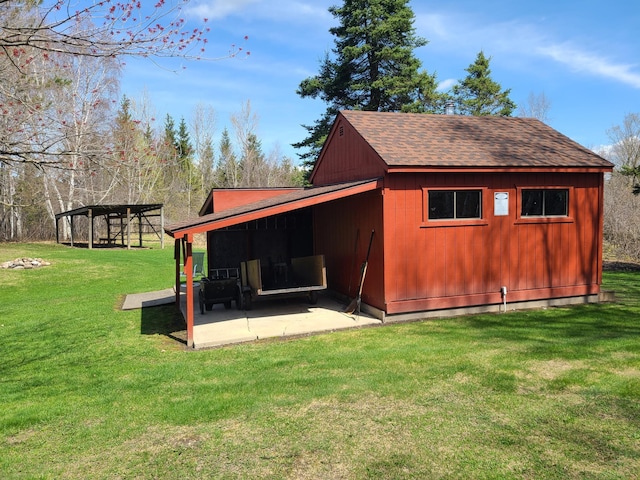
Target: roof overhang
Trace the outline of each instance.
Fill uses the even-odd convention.
[[[267,217],[317,205],[382,188],[383,182],[381,178],[323,186],[311,187],[290,192],[271,198],[215,213],[206,215],[187,221],[169,225],[165,228],[165,232],[174,238],[179,239],[189,235],[203,233]]]

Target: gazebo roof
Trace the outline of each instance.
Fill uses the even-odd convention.
[[[133,214],[145,213],[150,211],[162,209],[163,204],[130,204],[108,205],[103,204],[101,205],[89,205],[56,214],[54,218],[58,219],[67,216],[84,216],[88,217],[90,211],[92,216],[114,215],[125,215],[129,212]]]

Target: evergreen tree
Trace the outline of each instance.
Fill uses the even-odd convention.
[[[213,143],[211,139],[207,139],[204,146],[202,147],[198,164],[202,181],[202,186],[205,191],[213,186],[215,182],[214,175],[214,168],[215,156]]]
[[[240,161],[240,167],[243,174],[242,179],[242,185],[246,187],[251,187],[264,186],[263,183],[268,175],[267,168],[261,142],[254,133],[249,133],[245,146],[243,144]]]
[[[171,115],[167,113],[165,120],[163,140],[164,146],[168,154],[173,158],[175,158],[177,154],[177,140],[176,136],[175,123]]]
[[[222,133],[219,145],[219,154],[215,177],[215,184],[219,187],[230,187],[234,188],[240,186],[241,176],[241,172],[239,163],[233,149],[228,129],[226,127]]]
[[[427,41],[415,34],[414,13],[408,5],[408,0],[345,0],[342,7],[334,6],[328,9],[340,22],[339,26],[330,29],[330,33],[335,36],[334,59],[326,54],[319,73],[302,81],[297,91],[301,97],[319,98],[328,104],[326,112],[312,125],[303,127],[309,132],[308,137],[293,147],[307,149],[300,156],[305,167],[310,171],[321,149],[337,111],[344,109],[356,109],[374,111],[399,111],[434,112],[443,109],[443,96],[437,93],[435,76],[419,70],[422,64],[413,54],[414,49],[426,45]]]
[[[158,158],[152,146],[152,139],[147,134],[140,121],[136,119],[135,104],[125,95],[122,99],[112,131],[113,150],[112,159],[108,169],[97,171],[98,175],[92,186],[94,193],[98,193],[98,181],[102,181],[102,191],[99,200],[115,197],[121,202],[132,203],[147,202],[153,199],[162,189],[161,177],[158,173]]]
[[[169,114],[167,114],[165,119],[164,134],[165,139],[169,141],[171,145],[176,145],[176,140],[175,123],[172,116]]]
[[[177,129],[176,136],[175,145],[181,167],[186,170],[193,166],[192,161],[193,147],[191,143],[187,126],[184,117],[182,117]]]
[[[459,113],[467,115],[482,116],[492,115],[503,116],[510,116],[517,106],[509,97],[510,89],[502,91],[502,87],[490,77],[491,71],[489,67],[491,57],[485,57],[484,53],[480,50],[474,63],[467,68],[468,75],[458,84],[453,87],[452,92]]]

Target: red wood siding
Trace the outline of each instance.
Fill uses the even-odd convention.
[[[212,190],[211,194],[212,198],[210,203],[212,208],[202,214],[217,213],[232,208],[241,206],[288,193],[296,189],[288,188],[265,188],[263,189],[230,189]]]
[[[341,120],[334,126],[329,138],[325,143],[325,148],[321,154],[311,178],[312,183],[316,186],[344,182],[381,177],[385,174],[386,165],[369,145],[363,140],[358,132],[346,121]]]
[[[328,288],[353,298],[356,294],[360,275],[360,267],[366,256],[371,230],[375,230],[362,297],[363,302],[384,309],[383,255],[384,247],[384,238],[382,220],[382,199],[381,190],[370,192],[323,204],[314,207],[314,232],[315,254],[325,254]],[[354,248],[357,240],[357,250],[354,258]]]
[[[601,274],[601,190],[602,174],[539,173],[513,174],[509,173],[475,174],[442,173],[438,174],[394,174],[386,177],[384,199],[385,253],[384,288],[387,313],[395,313],[501,302],[500,287],[504,285],[508,290],[508,301],[517,301],[598,293]],[[424,188],[444,186],[448,188],[483,187],[483,224],[459,226],[463,222],[449,221],[450,226],[430,227],[424,216]],[[521,187],[560,187],[569,188],[569,219],[564,221],[519,221],[518,196]],[[509,192],[509,216],[494,216],[493,192]]]

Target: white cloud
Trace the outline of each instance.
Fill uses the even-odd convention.
[[[634,65],[625,64],[617,64],[604,58],[573,47],[567,44],[559,44],[555,45],[539,47],[538,52],[542,55],[550,58],[569,67],[575,71],[613,79],[622,83],[625,83],[635,88],[640,88],[640,72],[633,72]]]
[[[610,79],[640,89],[640,68],[636,65],[615,62],[591,52],[591,45],[575,46],[578,39],[570,39],[563,42],[557,39],[557,33],[550,33],[533,24],[519,20],[512,20],[493,22],[480,21],[476,16],[456,13],[440,13],[436,14],[416,14],[416,25],[418,34],[430,40],[430,47],[457,55],[474,56],[481,48],[488,56],[499,57],[502,63],[522,64],[522,59],[550,59],[576,72]],[[607,44],[600,44],[598,48],[608,48]]]
[[[438,83],[437,90],[438,91],[448,91],[451,87],[457,83],[458,83],[458,80],[454,79],[447,79]]]
[[[325,6],[319,6],[315,3],[295,0],[284,0],[275,2],[268,0],[200,0],[185,9],[189,15],[201,18],[209,18],[218,20],[235,15],[241,15],[248,18],[257,19],[266,19],[283,23],[292,21],[299,22],[312,22],[325,21],[331,17]]]
[[[244,11],[253,4],[257,4],[261,0],[207,0],[209,1],[198,2],[186,9],[187,13],[192,16],[202,18],[217,19],[221,19],[233,14]]]

